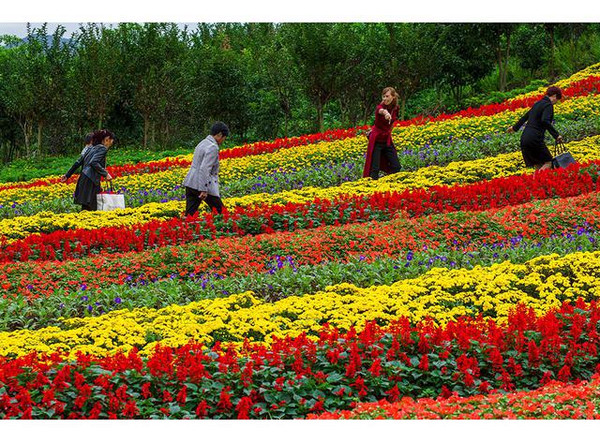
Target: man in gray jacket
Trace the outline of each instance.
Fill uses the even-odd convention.
[[[195,149],[191,166],[189,171],[183,182],[186,189],[186,210],[185,214],[191,216],[197,212],[201,201],[205,201],[211,209],[216,209],[218,213],[222,213],[223,205],[220,197],[218,173],[219,169],[219,147],[229,134],[229,128],[222,122],[215,122],[212,126],[209,135],[197,145]]]

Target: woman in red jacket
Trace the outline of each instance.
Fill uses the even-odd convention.
[[[389,174],[399,172],[400,168],[397,153],[394,146],[391,135],[394,122],[397,120],[398,112],[398,96],[394,88],[390,87],[385,87],[382,92],[382,102],[377,105],[375,112],[375,122],[368,134],[368,146],[365,166],[363,172],[363,177],[370,177],[374,179],[378,179],[380,169]]]

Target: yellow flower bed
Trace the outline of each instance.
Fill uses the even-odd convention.
[[[365,136],[361,136],[330,142],[323,142],[286,149],[266,154],[221,160],[220,179],[222,183],[258,175],[278,170],[303,169],[319,163],[335,162],[352,157],[357,157],[366,151],[367,142]],[[422,145],[433,139],[447,138],[451,136],[455,138],[470,138],[505,130],[517,121],[527,109],[520,109],[515,111],[507,111],[491,116],[463,118],[455,118],[439,122],[433,122],[418,126],[396,127],[393,132],[394,141],[397,147]],[[113,183],[116,188],[123,187],[134,193],[140,190],[153,189],[169,190],[182,183],[188,171],[188,167],[175,167],[167,171],[130,175],[117,178]],[[70,197],[75,189],[75,182],[68,184],[60,183],[29,188],[14,188],[0,191],[0,204],[6,205],[14,203],[39,202],[44,200]],[[591,116],[600,116],[600,96],[586,96],[560,102],[555,107],[556,115],[573,114]],[[518,142],[516,138],[514,149],[518,150]],[[182,157],[191,160],[192,154]]]
[[[524,264],[503,263],[485,267],[478,266],[470,270],[435,268],[418,278],[403,280],[390,285],[359,288],[350,284],[339,284],[313,294],[294,296],[272,303],[259,300],[251,291],[217,299],[203,300],[183,306],[173,305],[159,310],[147,308],[115,311],[98,317],[63,319],[61,325],[42,329],[0,333],[0,355],[7,356],[23,355],[32,351],[51,352],[60,348],[72,354],[78,351],[99,355],[111,354],[119,350],[127,351],[136,346],[144,354],[150,354],[157,343],[172,346],[182,345],[193,339],[209,345],[213,340],[240,342],[247,338],[253,341],[269,343],[272,335],[278,336],[306,334],[315,335],[324,323],[346,330],[352,326],[359,328],[367,321],[374,320],[385,325],[391,320],[405,315],[414,322],[430,317],[442,325],[460,316],[482,314],[501,323],[506,321],[508,312],[518,303],[524,303],[540,314],[560,305],[564,301],[572,301],[580,297],[588,301],[600,297],[600,252],[571,254],[561,257],[555,254],[536,258]]]
[[[9,242],[26,237],[34,233],[52,232],[58,230],[83,229],[94,229],[118,226],[130,226],[155,220],[166,220],[182,214],[185,207],[185,202],[172,201],[164,203],[149,203],[140,207],[103,212],[85,211],[78,213],[62,213],[56,214],[49,211],[44,211],[31,216],[16,217],[11,219],[0,220],[0,238]]]
[[[553,85],[558,87],[562,89],[566,88],[570,86],[574,83],[582,80],[588,77],[592,76],[596,76],[600,75],[600,63],[597,63],[577,72],[568,78],[557,81]],[[548,87],[544,86],[537,89],[537,90],[527,93],[518,95],[508,101],[508,102],[534,96],[544,93]]]
[[[397,191],[443,185],[464,184],[501,177],[518,175],[526,172],[520,152],[477,160],[451,163],[445,166],[432,166],[412,172],[403,172],[390,175],[378,180],[366,178],[329,188],[316,188],[310,187],[273,194],[267,193],[224,199],[224,204],[230,209],[237,206],[265,205],[308,202],[316,198],[331,199],[344,195],[368,195],[376,192]],[[60,229],[91,229],[113,226],[128,226],[156,219],[162,220],[182,214],[185,208],[185,202],[172,201],[165,203],[151,203],[135,208],[105,212],[88,212],[61,214],[43,212],[31,216],[0,220],[0,239],[10,242],[38,232],[50,232]],[[584,162],[600,158],[600,136],[594,136],[575,142],[570,143],[566,146],[578,161]]]
[[[277,194],[255,194],[237,198],[225,199],[226,205],[232,207],[237,205],[246,206],[253,204],[284,204],[289,202],[298,203],[309,201],[316,198],[331,199],[343,195],[364,195],[376,192],[397,191],[443,185],[467,184],[490,179],[517,175],[525,173],[531,170],[524,167],[521,152],[517,152],[471,161],[453,162],[445,166],[431,166],[412,172],[402,172],[390,175],[377,180],[366,178],[351,182],[347,182],[335,187],[327,188],[316,188],[308,187],[298,190],[285,191]],[[600,136],[594,136],[579,141],[566,144],[567,148],[579,162],[583,163],[600,158]]]

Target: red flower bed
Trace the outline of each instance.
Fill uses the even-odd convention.
[[[558,197],[570,197],[598,190],[598,167],[600,161],[585,165],[574,165],[570,168],[553,171],[543,171],[535,177],[529,175],[505,177],[468,185],[442,186],[398,192],[381,192],[366,196],[342,196],[332,201],[317,199],[309,203],[266,206],[257,208],[234,208],[220,216],[209,213],[202,213],[191,219],[174,218],[167,221],[155,221],[130,227],[113,227],[90,230],[80,229],[33,235],[9,244],[0,244],[0,262],[36,260],[67,260],[108,252],[136,251],[169,245],[185,244],[203,239],[288,231],[325,225],[337,225],[364,221],[389,219],[401,212],[413,217],[458,211],[479,211],[525,203],[529,201]]]
[[[240,350],[217,343],[206,351],[193,343],[179,348],[159,347],[152,357],[143,360],[136,352],[101,358],[79,355],[76,361],[66,361],[59,355],[46,356],[34,354],[14,359],[0,358],[0,417],[10,418],[297,418],[312,413],[353,408],[360,402],[371,402],[383,399],[395,402],[404,397],[450,397],[453,392],[463,396],[537,388],[554,380],[573,382],[590,379],[599,366],[598,347],[600,339],[596,326],[600,318],[600,308],[594,303],[563,304],[561,309],[539,317],[530,309],[520,305],[510,314],[506,327],[489,320],[463,318],[439,328],[427,320],[411,326],[405,317],[384,328],[368,322],[362,332],[344,332],[324,326],[317,341],[312,341],[305,336],[277,339],[268,347],[245,343]]]

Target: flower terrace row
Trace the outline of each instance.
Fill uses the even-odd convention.
[[[162,221],[156,219],[129,227],[123,226],[95,229],[58,230],[48,234],[32,234],[25,238],[5,245],[0,253],[0,262],[35,260],[66,260],[106,252],[124,252],[187,243],[207,238],[286,231],[329,225],[388,219],[398,216],[421,217],[429,214],[459,211],[478,211],[524,203],[528,201],[559,197],[568,197],[598,191],[598,169],[600,162],[596,161],[582,166],[576,165],[568,169],[542,172],[536,177],[526,175],[498,178],[470,185],[436,186],[426,189],[421,188],[399,192],[376,192],[370,195],[342,195],[330,201],[317,199],[306,203],[247,208],[235,207],[221,216],[210,213],[202,213],[193,221],[177,217]]]
[[[100,355],[112,354],[119,350],[127,352],[135,347],[144,355],[152,354],[157,345],[180,346],[192,340],[208,346],[218,341],[241,343],[245,340],[270,343],[273,336],[314,335],[324,323],[345,331],[371,320],[383,325],[398,317],[405,317],[413,323],[430,317],[436,323],[445,324],[465,315],[475,317],[482,315],[504,324],[511,309],[521,302],[540,315],[556,308],[563,302],[576,300],[595,301],[600,295],[600,251],[569,254],[563,257],[555,255],[538,257],[523,264],[505,262],[487,267],[476,266],[472,269],[434,268],[417,278],[399,281],[393,284],[361,288],[343,283],[312,294],[292,296],[273,302],[265,301],[248,292],[159,309],[143,308],[113,311],[96,317],[61,319],[58,325],[37,330],[21,330],[0,333],[0,355],[13,357],[35,352],[47,353],[61,350],[73,355],[78,352]]]
[[[596,302],[580,303],[562,305],[558,309],[540,316],[522,305],[514,307],[505,324],[464,317],[440,327],[426,321],[412,325],[405,319],[394,320],[385,328],[370,322],[347,331],[326,325],[309,338],[304,334],[276,338],[267,346],[245,343],[237,349],[216,343],[209,350],[194,342],[177,347],[158,346],[152,356],[142,357],[134,350],[112,356],[96,357],[80,354],[71,360],[60,354],[45,355],[34,353],[14,359],[0,359],[0,415],[4,418],[296,418],[327,411],[354,408],[360,402],[397,401],[403,397],[433,397],[455,393],[465,395],[539,388],[552,380],[569,381],[587,380],[598,370],[600,337],[596,329],[600,311]]]
[[[596,251],[600,233],[594,221],[598,218],[597,193],[587,196],[544,203],[542,208],[529,204],[504,210],[494,214],[457,213],[413,220],[403,225],[401,220],[372,227],[371,223],[340,228],[318,229],[276,242],[282,236],[262,235],[262,242],[253,244],[257,250],[251,262],[244,253],[236,262],[237,244],[248,245],[244,242],[232,242],[224,249],[229,258],[219,266],[197,267],[195,260],[213,260],[214,256],[204,248],[181,248],[173,254],[167,249],[157,257],[126,254],[104,265],[117,269],[115,274],[90,270],[90,261],[79,260],[80,268],[71,265],[9,267],[7,275],[10,282],[0,286],[9,297],[0,298],[0,330],[35,329],[61,324],[59,318],[96,316],[115,309],[146,307],[159,308],[252,291],[262,300],[275,301],[289,296],[326,290],[328,286],[349,283],[362,288],[374,285],[389,285],[399,280],[416,278],[435,266],[470,269],[477,265],[487,266],[507,260],[517,263],[523,263],[536,257],[556,253],[564,255],[579,251]],[[373,243],[372,236],[392,236],[398,236],[392,241]],[[231,266],[237,266],[241,263],[248,265],[243,270],[244,274],[228,272]],[[293,250],[283,243],[286,239],[301,245]],[[122,267],[121,261],[132,264],[132,270]],[[314,255],[314,245],[319,245],[318,255]],[[373,252],[368,248],[373,244],[379,249]],[[29,274],[30,278],[22,279],[23,274]],[[413,230],[418,237],[410,237]],[[147,261],[153,260],[154,268]]]
[[[294,189],[313,188],[328,188],[338,186],[343,183],[360,180],[364,161],[364,148],[346,153],[337,149],[318,150],[306,148],[310,152],[300,158],[293,168],[288,167],[259,175],[250,174],[242,178],[222,181],[221,192],[231,198],[263,193],[276,194]],[[400,165],[402,171],[412,171],[432,165],[446,165],[455,161],[462,161],[494,156],[514,151],[514,147],[518,144],[512,134],[487,136],[482,139],[462,140],[458,139],[450,140],[442,146],[434,144],[418,150],[404,149],[400,152]],[[149,175],[135,176],[140,180],[131,180],[132,188],[121,186],[117,190],[124,195],[126,208],[136,208],[148,203],[166,203],[170,201],[184,199],[184,188],[168,174],[162,174],[149,183]],[[34,215],[39,212],[48,211],[55,213],[72,213],[80,210],[70,196],[57,197],[40,200],[33,199],[9,205],[0,206],[0,219]],[[556,126],[567,140],[576,140],[600,133],[600,118],[560,121]]]
[[[414,219],[397,219],[387,222],[373,222],[335,227],[328,227],[237,238],[221,238],[209,242],[203,241],[182,246],[168,246],[152,251],[104,254],[98,256],[59,263],[54,261],[6,263],[0,266],[5,279],[0,286],[0,295],[33,298],[51,296],[59,291],[66,294],[76,294],[82,284],[90,291],[116,284],[144,283],[164,279],[217,274],[224,276],[241,276],[268,272],[275,256],[292,257],[297,266],[320,264],[331,261],[342,262],[361,256],[369,261],[379,257],[392,257],[405,254],[410,250],[444,247],[450,248],[465,247],[475,251],[480,245],[507,242],[514,237],[539,240],[573,230],[573,226],[586,226],[593,230],[598,229],[599,202],[597,193],[556,201],[551,200],[472,214],[459,212]]]
[[[418,188],[427,188],[438,185],[451,185],[457,183],[473,183],[483,180],[522,174],[525,170],[521,163],[520,154],[514,153],[486,159],[464,162],[456,162],[444,167],[429,167],[410,173],[399,173],[388,176],[376,181],[365,179],[326,189],[310,188],[273,194],[256,194],[238,198],[225,199],[225,203],[228,208],[296,204],[303,204],[320,199],[332,200],[342,196],[355,195],[370,195],[383,192],[392,192]],[[181,214],[184,208],[184,202],[171,202],[162,204],[151,203],[138,208],[131,208],[113,211],[109,213],[95,212],[75,214],[58,214],[43,212],[31,217],[18,217],[0,221],[0,238],[8,242],[12,239],[24,238],[34,233],[46,233],[61,229],[94,229],[118,226],[131,226],[155,220],[165,220]],[[600,136],[586,138],[579,142],[572,142],[567,146],[581,163],[597,159]]]

